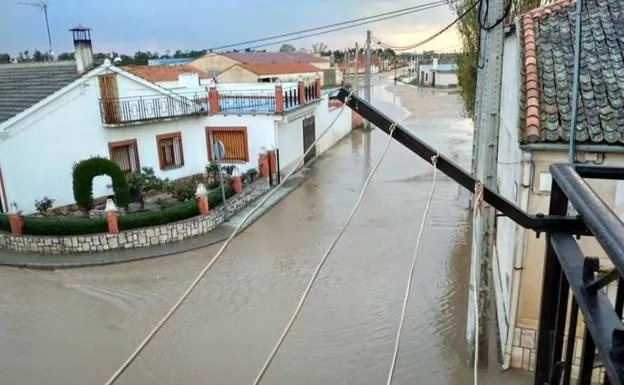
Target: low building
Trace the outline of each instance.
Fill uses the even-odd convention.
[[[89,29],[82,27],[73,29],[76,61],[28,64],[9,64],[0,66],[0,213],[12,204],[26,213],[35,211],[34,201],[46,196],[54,199],[57,206],[73,204],[72,167],[76,162],[94,156],[107,157],[114,161],[126,172],[135,172],[144,167],[153,168],[159,177],[175,179],[204,172],[207,165],[213,158],[211,150],[215,141],[220,140],[225,148],[224,164],[234,164],[242,171],[257,167],[259,154],[277,148],[282,169],[292,168],[294,160],[322,133],[338,111],[329,108],[327,97],[321,95],[319,81],[287,83],[216,84],[203,72],[193,68],[156,66],[130,67],[116,67],[108,61],[98,66],[94,64]],[[322,152],[351,130],[351,114],[343,114],[332,127],[331,132],[316,145],[316,153]],[[94,179],[93,192],[96,197],[111,195],[110,177],[102,176]]]
[[[151,66],[169,65],[173,66],[178,65],[186,65],[191,63],[194,59],[192,58],[155,58],[153,59],[148,59],[148,65]]]
[[[323,70],[306,63],[284,63],[268,62],[266,63],[249,63],[235,64],[229,68],[221,72],[216,78],[219,83],[246,83],[261,82],[274,83],[278,81],[285,82],[295,82],[299,79],[306,81],[311,81],[317,78],[321,79],[323,85]]]
[[[198,69],[207,73],[211,76],[216,76],[238,64],[251,64],[249,65],[272,63],[289,63],[308,64],[320,70],[327,70],[332,67],[328,58],[317,55],[298,51],[294,52],[239,52],[209,53],[201,57],[194,60],[190,64]]]
[[[572,115],[572,76],[574,69],[574,51],[571,47],[574,40],[574,2],[565,0],[531,10],[518,18],[516,24],[507,26],[504,43],[498,145],[498,188],[501,194],[531,214],[548,213],[551,185],[550,164],[567,163]],[[624,163],[624,65],[622,57],[624,42],[617,33],[622,20],[620,7],[611,8],[596,0],[586,0],[583,5],[578,118],[575,128],[575,149],[577,162],[593,165],[620,166]],[[501,349],[504,355],[504,366],[529,370],[534,370],[537,344],[537,334],[544,264],[545,236],[537,238],[532,231],[525,231],[507,218],[497,216],[493,273]],[[620,217],[624,218],[624,181],[588,180],[589,184]],[[609,271],[611,265],[594,238],[584,236],[579,242],[584,255],[601,257],[601,271]],[[607,295],[614,301],[617,281],[607,287]],[[576,337],[581,341],[583,323],[579,323]],[[573,375],[579,372],[576,357],[572,369]],[[576,341],[575,357],[583,345]]]
[[[437,59],[433,59],[431,64],[419,64],[417,65],[419,77],[418,84],[422,86],[433,87],[456,87],[458,83],[457,74],[458,66],[454,63],[438,63]]]

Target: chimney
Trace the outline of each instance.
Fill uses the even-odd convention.
[[[94,61],[90,33],[90,29],[79,24],[78,26],[69,30],[73,33],[74,53],[78,73],[82,74],[94,67]]]

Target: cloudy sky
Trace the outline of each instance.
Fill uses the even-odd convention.
[[[47,0],[49,7],[48,12],[54,53],[72,51],[71,33],[67,30],[80,22],[91,28],[94,51],[132,53],[139,50],[164,52],[168,49],[203,49],[260,38],[383,13],[430,2],[431,0],[224,0],[217,1],[180,0]],[[343,49],[365,41],[365,30],[369,27],[377,38],[391,45],[409,45],[422,40],[453,20],[454,16],[446,5],[437,8],[363,26],[290,42],[298,48],[309,48],[314,41],[322,41],[332,49]],[[23,50],[47,50],[47,39],[43,12],[36,8],[17,4],[20,0],[0,0],[0,51],[14,55]],[[420,49],[455,50],[459,43],[455,30],[451,30]],[[270,50],[279,48],[279,45],[265,47]]]

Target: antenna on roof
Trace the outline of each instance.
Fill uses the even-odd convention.
[[[47,32],[49,47],[49,52],[48,50],[49,58],[52,59],[52,54],[53,56],[51,37],[49,26],[47,10],[48,8],[48,4],[42,0],[41,0],[37,2],[19,2],[19,5],[23,5],[36,7],[42,9],[44,13],[45,20]]]

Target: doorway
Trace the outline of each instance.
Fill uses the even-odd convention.
[[[315,116],[313,115],[303,119],[303,148],[304,154],[314,143],[316,139],[315,124]],[[316,144],[306,155],[304,158],[304,164],[308,163],[308,162],[316,157]]]

